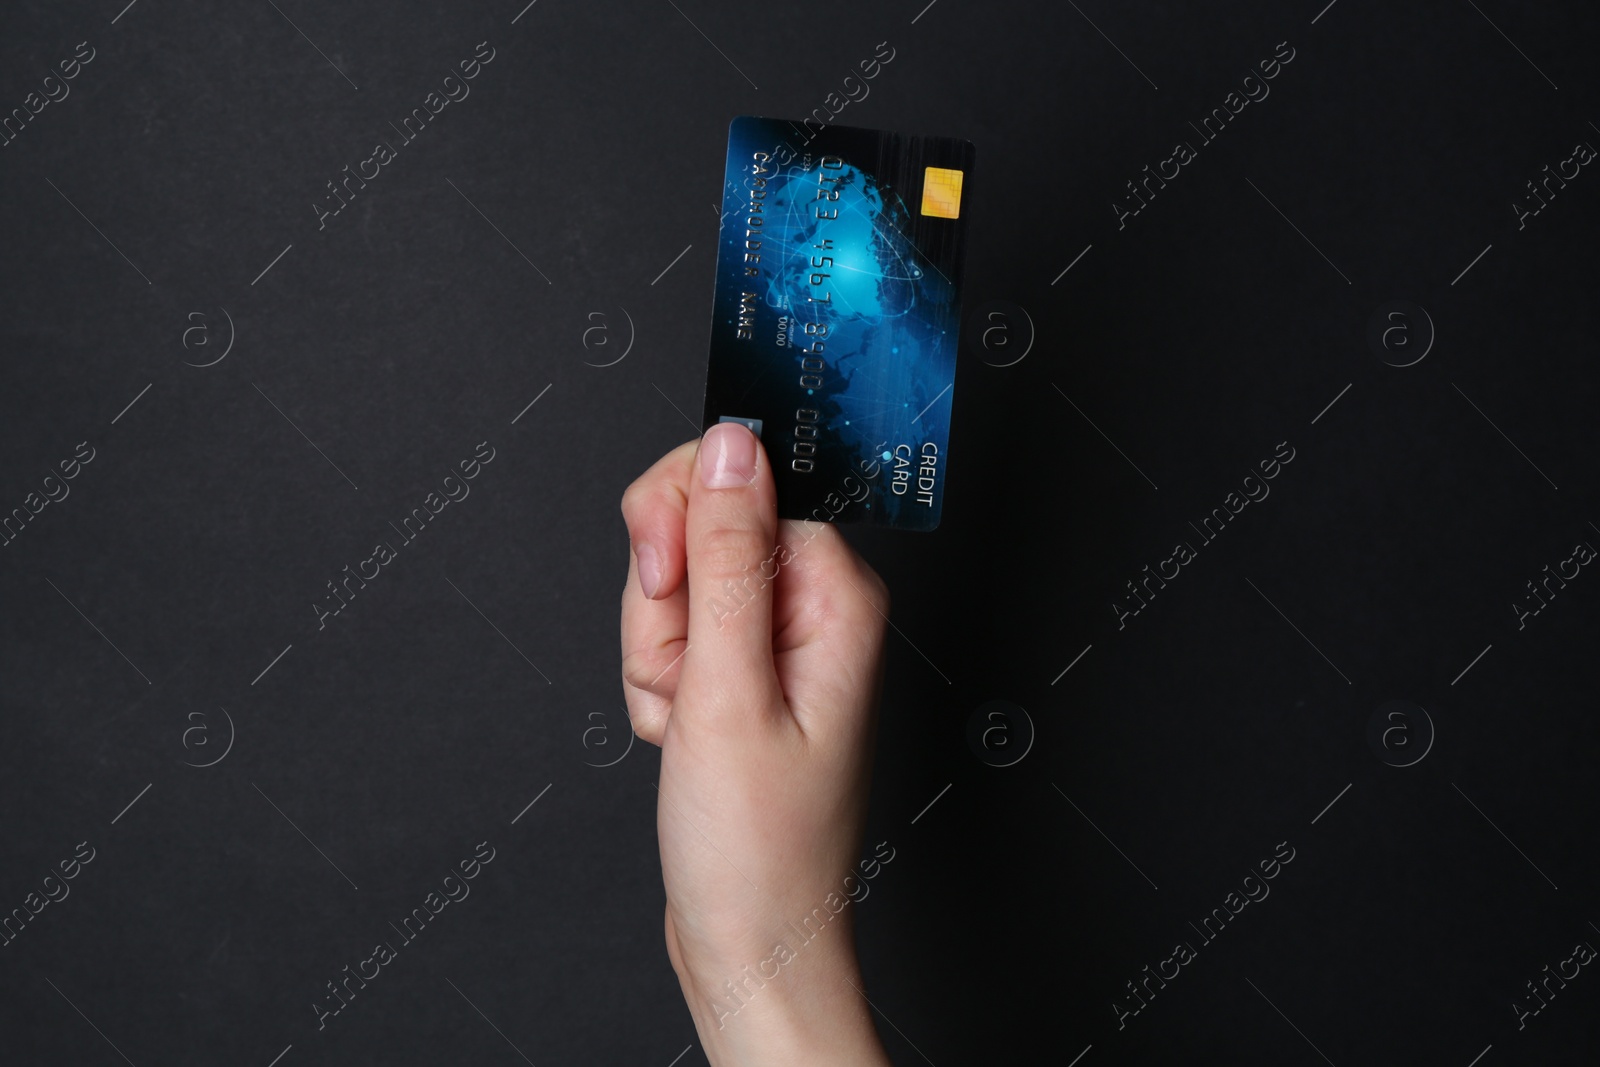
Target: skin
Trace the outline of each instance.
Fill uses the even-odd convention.
[[[621,503],[632,547],[621,615],[624,692],[635,733],[662,749],[657,824],[666,897],[665,934],[668,953],[708,1058],[715,1067],[766,1067],[820,1063],[887,1067],[855,957],[851,905],[835,915],[824,901],[845,899],[844,877],[859,872],[888,602],[887,587],[829,524],[778,520],[769,459],[748,429],[728,422],[668,453],[628,488]],[[809,942],[794,930],[819,907],[829,921]],[[794,953],[785,963],[774,954],[780,940]]]

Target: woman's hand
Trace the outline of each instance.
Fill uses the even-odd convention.
[[[621,503],[633,546],[621,618],[624,690],[635,733],[662,749],[657,821],[667,902],[665,924],[668,953],[712,1064],[885,1064],[857,968],[845,881],[861,854],[888,599],[885,585],[829,524],[777,520],[773,475],[759,441],[741,424],[723,423],[665,456],[629,487]]]

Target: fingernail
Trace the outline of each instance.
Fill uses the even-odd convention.
[[[662,577],[662,566],[660,556],[652,544],[646,542],[637,547],[636,552],[638,567],[638,574],[642,589],[647,599],[654,599]]]
[[[703,486],[713,489],[747,486],[754,480],[756,460],[756,438],[746,427],[737,423],[719,423],[706,432],[701,443],[698,462]]]

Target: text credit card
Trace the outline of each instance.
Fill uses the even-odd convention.
[[[911,530],[932,530],[941,520],[959,333],[961,272],[975,148],[968,141],[742,116],[730,124],[703,423],[742,421],[762,439],[776,477],[780,515],[784,518],[863,522]]]

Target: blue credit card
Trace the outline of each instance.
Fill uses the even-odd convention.
[[[959,331],[961,274],[975,148],[968,141],[741,116],[730,124],[703,424],[738,420],[758,434],[772,462],[782,518],[878,524],[907,530],[932,530],[939,522],[943,503]]]

